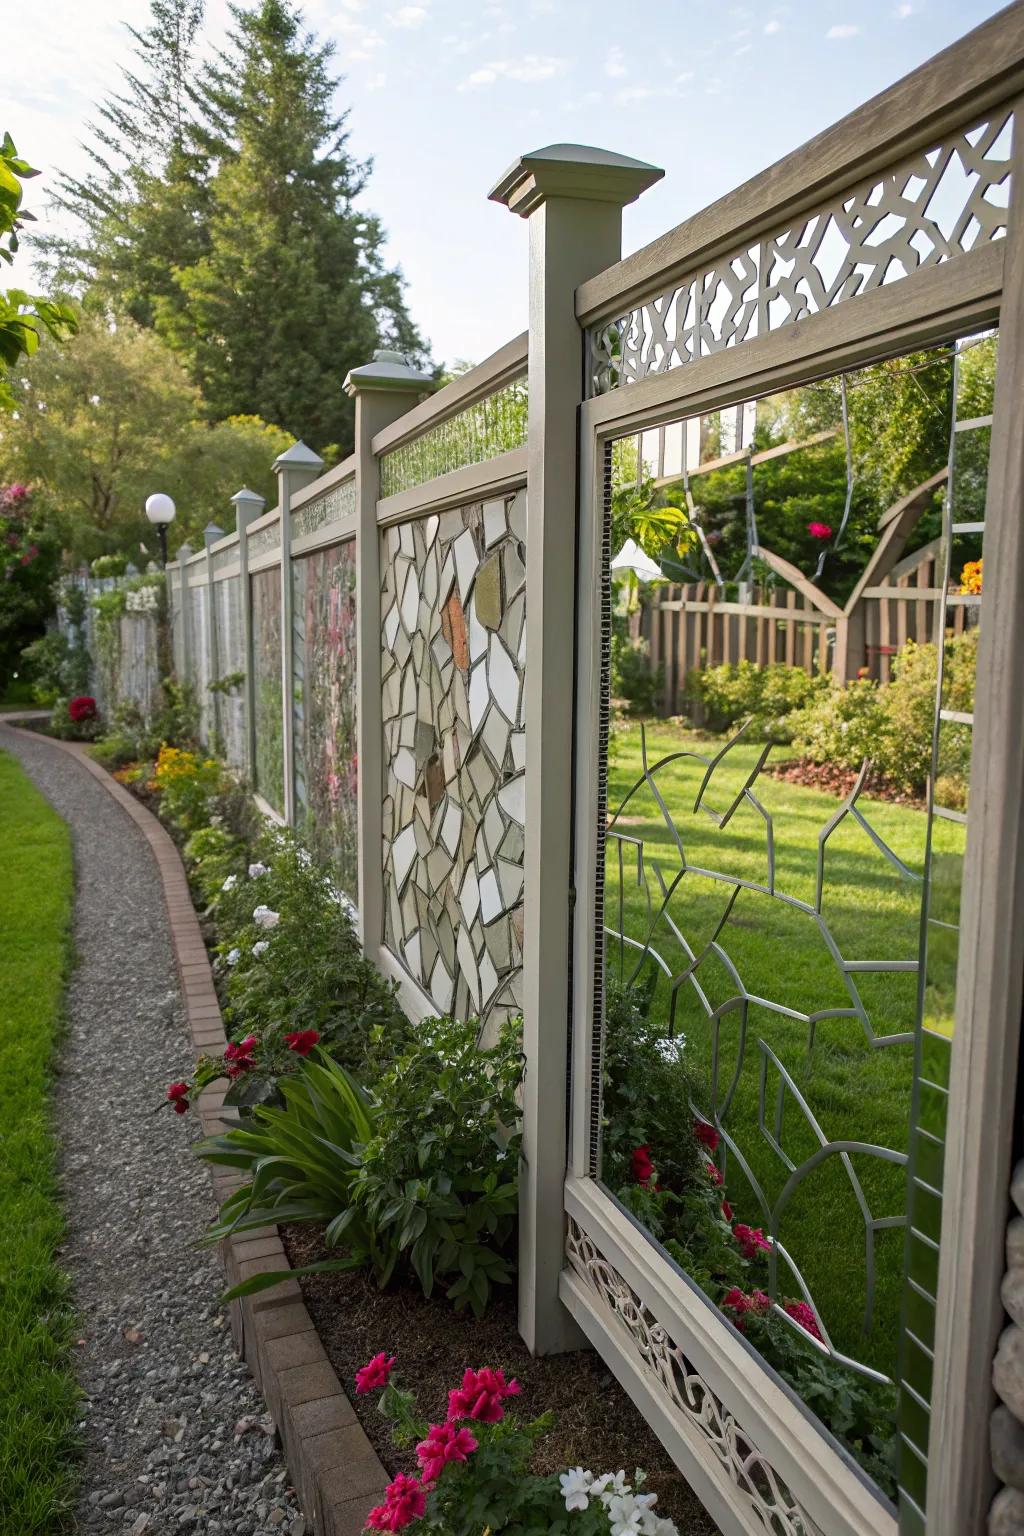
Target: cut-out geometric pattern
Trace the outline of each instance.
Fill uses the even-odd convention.
[[[903,161],[891,170],[864,180],[844,195],[729,256],[590,333],[591,389],[595,395],[683,365],[828,309],[837,304],[980,247],[1005,235],[1009,192],[1013,113],[1003,110]]]
[[[525,733],[524,729],[526,492],[480,503],[387,529],[382,535],[382,655],[383,659],[385,943],[441,1011],[490,1020],[520,1009],[525,792]]]

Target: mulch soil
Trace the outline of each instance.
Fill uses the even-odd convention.
[[[764,773],[773,778],[833,795],[842,800],[853,790],[859,771],[844,768],[832,763],[817,764],[805,759],[794,759],[788,761],[775,763],[765,768]],[[923,798],[904,791],[880,774],[869,773],[864,792],[868,798],[921,808],[925,805]]]
[[[658,1494],[658,1513],[674,1520],[683,1536],[713,1536],[717,1529],[649,1427],[598,1356],[590,1350],[534,1359],[518,1334],[514,1293],[497,1293],[482,1320],[455,1312],[442,1293],[427,1300],[417,1285],[397,1281],[381,1292],[366,1271],[308,1276],[300,1280],[304,1299],[322,1342],[370,1440],[389,1473],[417,1471],[414,1452],[393,1449],[386,1424],[377,1411],[377,1394],[355,1395],[352,1385],[356,1370],[382,1349],[396,1357],[401,1384],[416,1391],[418,1411],[432,1422],[445,1420],[448,1391],[460,1382],[464,1369],[491,1365],[518,1379],[524,1389],[514,1404],[517,1415],[527,1420],[550,1410],[556,1423],[539,1441],[532,1470],[543,1475],[581,1465],[595,1472],[642,1469],[648,1474],[648,1489]],[[280,1231],[290,1262],[295,1268],[329,1256],[318,1228],[285,1225]]]

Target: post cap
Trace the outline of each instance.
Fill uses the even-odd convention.
[[[556,144],[525,154],[513,163],[489,192],[488,197],[526,218],[550,197],[563,197],[610,203],[621,207],[636,200],[644,191],[664,177],[664,170],[630,157],[586,145]]]
[[[230,498],[231,503],[238,509],[258,506],[261,510],[265,507],[266,502],[264,497],[244,486]]]
[[[212,544],[217,542],[224,537],[224,530],[212,522],[204,528],[203,534],[204,544],[208,550]]]
[[[305,470],[316,470],[323,466],[324,460],[299,439],[290,448],[282,453],[275,459],[272,468],[275,472],[283,469],[294,468]]]
[[[433,376],[417,370],[404,353],[390,349],[377,349],[370,363],[351,370],[344,381],[344,389],[352,397],[361,389],[384,390],[406,390],[424,393],[433,389],[435,382]]]
[[[177,551],[176,556],[179,565],[184,565],[191,557],[193,553],[190,545],[187,542],[180,545]]]

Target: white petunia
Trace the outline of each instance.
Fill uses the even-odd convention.
[[[646,1514],[642,1522],[642,1529],[645,1536],[678,1536],[678,1532],[674,1522],[669,1519],[660,1517],[651,1509]]]
[[[232,948],[228,953],[226,957],[226,962],[228,966],[233,967],[236,965],[241,957],[241,952],[239,948]]]
[[[626,1480],[625,1472],[621,1470],[615,1474],[607,1473],[594,1480],[591,1492],[600,1497],[603,1503],[607,1506],[613,1497],[626,1495],[632,1490]]]
[[[657,1495],[628,1494],[613,1496],[608,1503],[608,1513],[611,1536],[646,1536],[646,1525],[652,1505],[656,1502]]]
[[[265,929],[272,929],[280,923],[280,914],[262,903],[253,911],[253,920],[256,925]]]
[[[253,862],[248,867],[248,875],[250,879],[255,879],[262,875],[269,873],[269,866],[261,862]]]
[[[677,1063],[682,1061],[685,1053],[685,1035],[676,1035],[678,1036],[660,1038],[655,1043],[659,1056],[668,1063]]]
[[[252,952],[253,956],[259,958],[266,952],[269,947],[269,941],[263,940],[257,942],[253,945]]]
[[[237,874],[231,874],[223,881],[222,888],[222,892],[229,892],[235,889],[238,883],[238,878]]]
[[[587,1510],[589,1504],[589,1493],[593,1480],[593,1473],[578,1467],[570,1469],[559,1478],[561,1492],[568,1512]]]

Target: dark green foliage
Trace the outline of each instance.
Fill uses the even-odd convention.
[[[0,487],[0,693],[4,692],[18,669],[21,652],[33,641],[42,637],[46,619],[53,609],[53,584],[59,560],[59,546],[42,517],[40,504],[23,484]]]
[[[660,664],[655,670],[651,665],[648,645],[643,639],[633,640],[624,631],[625,626],[615,623],[613,629],[611,644],[611,692],[613,698],[625,701],[631,714],[650,715],[655,713],[664,687],[664,667]]]
[[[791,714],[806,707],[815,697],[828,690],[828,678],[810,675],[801,668],[780,663],[759,667],[746,659],[739,663],[694,670],[687,676],[686,689],[688,698],[703,716],[703,724],[713,731],[723,731],[749,719],[748,738],[772,741],[791,740]]]

